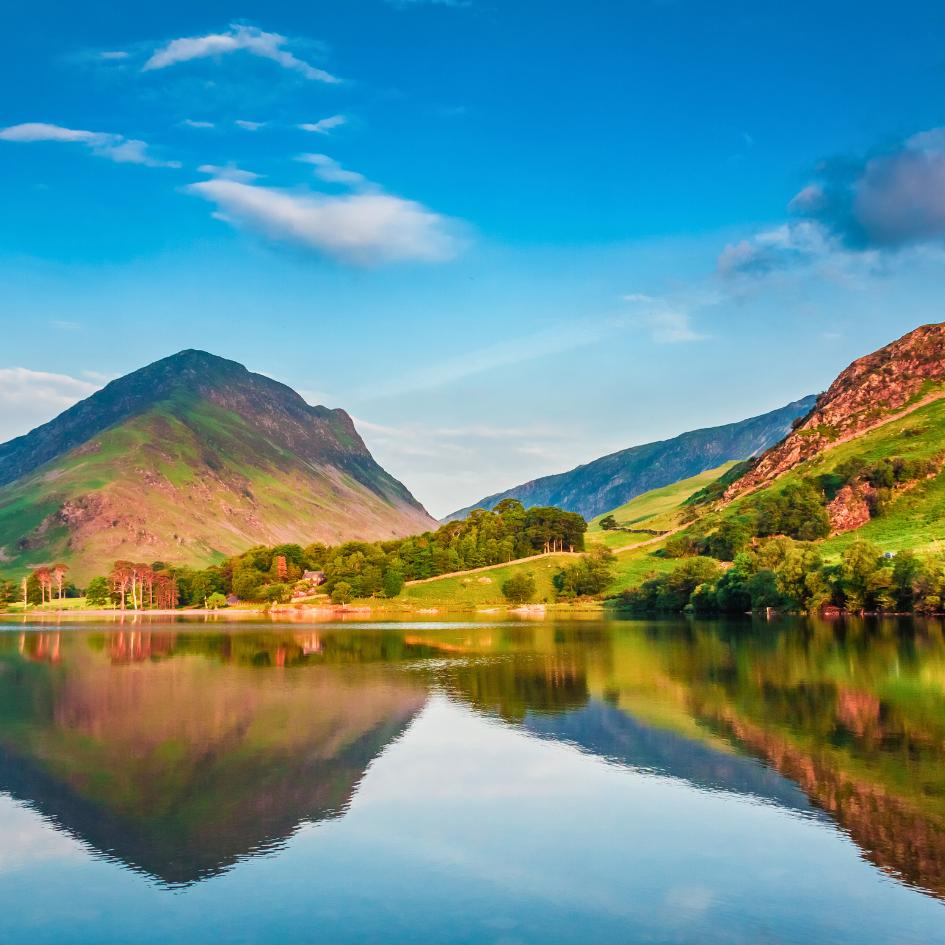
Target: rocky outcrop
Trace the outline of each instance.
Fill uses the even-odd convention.
[[[945,395],[945,322],[918,328],[889,345],[855,361],[839,375],[827,391],[818,397],[815,406],[786,438],[763,454],[753,467],[724,494],[729,499],[774,479],[837,442],[845,441],[862,434],[917,406],[928,398]]]
[[[842,488],[838,493],[834,500],[827,505],[827,512],[830,520],[831,534],[839,534],[856,529],[867,523],[871,517],[869,498],[875,491],[869,484],[862,484],[855,487],[849,485]]]

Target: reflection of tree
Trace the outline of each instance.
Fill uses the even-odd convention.
[[[538,655],[510,655],[501,659],[459,661],[444,668],[439,677],[448,692],[478,710],[490,714],[495,714],[509,721],[522,721],[528,712],[543,714],[564,712],[583,707],[589,699],[585,670],[575,659],[549,657]]]
[[[26,661],[13,647],[0,654],[6,671],[0,671],[0,786],[96,847],[170,883],[189,883],[226,868],[239,857],[284,841],[301,823],[340,815],[371,760],[402,732],[426,698],[422,682],[376,665],[358,669],[314,665],[291,670],[259,671],[258,653],[292,656],[306,647],[279,633],[240,641],[237,633],[225,647],[217,634],[203,642],[191,634],[188,648],[213,650],[214,659],[181,656],[180,638],[169,634],[126,633],[92,640],[99,652],[78,635],[64,636],[59,664]],[[112,665],[112,661],[137,663],[134,669]]]

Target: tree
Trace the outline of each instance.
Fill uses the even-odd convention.
[[[103,607],[108,602],[109,596],[108,582],[106,578],[100,576],[92,579],[89,584],[86,590],[86,601],[88,605],[96,607]]]
[[[206,600],[213,591],[212,586],[206,574],[202,572],[197,572],[193,577],[190,584],[190,600],[191,604],[198,604]]]
[[[52,577],[50,569],[45,565],[34,570],[33,574],[40,585],[41,599],[40,601],[44,610],[46,605],[47,593],[51,601],[51,593]]]
[[[110,576],[110,585],[113,592],[120,597],[121,610],[126,610],[126,595],[128,587],[134,576],[134,572],[130,562],[120,560],[115,562],[113,569]]]
[[[612,514],[608,514],[598,523],[603,530],[610,530],[617,529],[619,526],[616,520]]]
[[[62,608],[63,584],[63,579],[65,574],[68,569],[68,566],[62,563],[56,563],[53,567],[52,572],[58,587],[58,604],[60,612]]]
[[[875,581],[870,581],[874,574],[884,563],[876,546],[867,540],[858,539],[846,548],[842,554],[841,579],[847,609],[852,613],[859,613],[870,602],[871,592],[877,585]]]
[[[520,604],[531,600],[534,596],[536,588],[535,576],[529,572],[518,572],[502,585],[502,593],[511,602]]]
[[[345,604],[351,599],[352,593],[352,588],[350,584],[343,581],[336,583],[331,593],[331,601],[335,604]]]
[[[391,569],[385,573],[383,581],[383,589],[384,595],[388,598],[396,598],[401,592],[404,585],[404,580],[402,574],[397,570]]]
[[[553,583],[558,592],[567,597],[598,595],[612,582],[612,569],[616,559],[612,552],[604,546],[596,546],[589,554],[583,555],[575,563],[567,565],[554,576]]]
[[[219,592],[214,592],[207,600],[207,607],[210,609],[216,609],[227,606],[227,601],[225,596]]]

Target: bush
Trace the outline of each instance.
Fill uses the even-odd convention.
[[[107,578],[100,576],[92,579],[89,584],[86,590],[86,604],[93,607],[103,607],[110,601],[110,597]]]
[[[696,537],[684,534],[680,534],[674,536],[667,541],[663,550],[663,556],[672,559],[695,556],[701,553],[701,541]]]
[[[536,586],[534,575],[528,572],[518,572],[502,585],[502,593],[510,602],[522,604],[530,600],[534,597]]]
[[[599,523],[602,530],[610,530],[617,529],[619,526],[613,515],[606,515]]]
[[[613,580],[612,571],[615,560],[613,553],[605,547],[599,545],[589,553],[580,557],[576,563],[570,564],[554,575],[553,582],[556,590],[565,597],[590,596],[602,593]]]

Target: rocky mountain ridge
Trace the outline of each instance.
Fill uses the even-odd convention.
[[[748,472],[730,486],[724,496],[728,500],[762,486],[837,444],[846,442],[892,421],[945,394],[945,323],[921,326],[888,345],[855,361],[840,373],[825,393],[821,394],[810,411],[785,439],[767,450]]]

